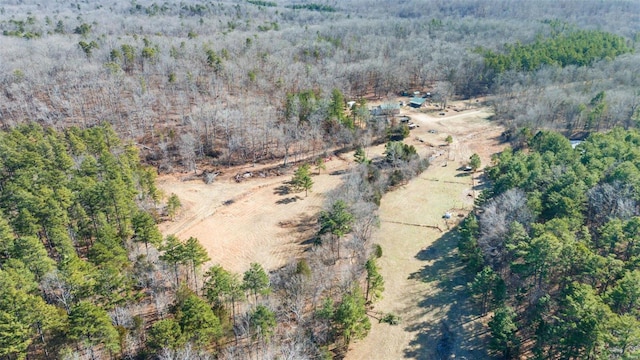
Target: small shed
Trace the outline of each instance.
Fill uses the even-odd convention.
[[[409,105],[410,106],[415,108],[419,108],[420,107],[425,103],[426,99],[427,98],[415,97],[410,100]]]
[[[349,109],[353,108],[353,107],[356,103],[356,101],[349,101],[347,102],[347,106]]]

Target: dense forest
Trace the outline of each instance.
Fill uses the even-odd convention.
[[[120,348],[118,326],[124,329],[120,323],[113,324],[108,312],[145,297],[142,291],[149,273],[142,258],[136,258],[138,243],[159,245],[162,238],[151,215],[142,209],[151,206],[160,199],[155,184],[155,170],[140,165],[138,150],[134,146],[123,144],[109,127],[97,127],[84,130],[70,128],[62,134],[31,123],[0,134],[2,166],[1,185],[1,254],[0,259],[2,336],[0,340],[0,356],[24,358],[28,348],[49,357],[54,349],[66,348],[70,341],[77,341],[90,349],[100,344],[110,352]]]
[[[638,239],[640,212],[638,205],[639,155],[640,134],[636,130],[628,131],[617,128],[607,133],[593,134],[575,148],[560,134],[543,131],[530,138],[524,150],[507,150],[495,157],[495,165],[485,170],[493,185],[485,193],[475,214],[467,219],[461,229],[460,251],[470,270],[478,273],[469,285],[483,314],[493,313],[488,325],[491,335],[490,348],[504,358],[517,358],[521,355],[543,359],[553,358],[572,359],[633,359],[640,354],[640,330],[638,285],[640,250]]]
[[[32,124],[19,126],[0,135],[1,176],[0,221],[0,356],[10,359],[23,358],[28,354],[45,358],[114,357],[206,358],[219,351],[219,357],[238,358],[265,356],[323,357],[342,350],[353,340],[365,336],[369,326],[365,303],[377,299],[385,286],[375,264],[382,251],[368,242],[376,220],[375,209],[382,192],[424,170],[426,164],[418,159],[414,148],[395,141],[389,141],[386,159],[375,164],[363,157],[342,186],[329,195],[330,208],[319,214],[319,227],[309,256],[270,274],[256,262],[244,274],[233,274],[218,265],[200,269],[210,258],[196,238],[181,239],[169,234],[164,240],[156,226],[156,218],[171,211],[171,200],[165,202],[155,186],[155,170],[140,164],[138,151],[134,145],[122,143],[110,127],[94,127],[84,130],[73,127],[61,133]],[[296,172],[296,177],[309,179],[306,164]],[[290,330],[278,326],[288,322]]]
[[[0,3],[0,126],[0,357],[8,359],[149,358],[169,359],[246,358],[329,358],[343,355],[351,342],[366,335],[370,325],[366,310],[385,288],[376,263],[383,250],[370,242],[382,194],[423,171],[428,166],[404,140],[409,129],[370,114],[366,100],[386,100],[406,91],[428,91],[441,104],[455,98],[491,105],[513,147],[496,156],[486,173],[490,186],[461,228],[460,255],[474,278],[469,284],[482,315],[489,315],[490,348],[500,357],[535,356],[539,358],[635,358],[640,344],[637,285],[638,155],[640,56],[635,50],[640,34],[640,3],[631,0],[591,1],[382,0],[324,1],[191,0],[178,2],[130,1],[63,1],[7,0]],[[265,269],[256,262],[242,275],[217,266],[203,268],[209,257],[196,238],[162,237],[155,222],[173,217],[181,200],[159,193],[154,181],[159,172],[210,170],[243,163],[316,161],[323,153],[353,149],[358,165],[345,174],[342,186],[328,194],[324,208],[318,215],[307,255],[280,269]],[[310,165],[301,164],[291,182],[298,191],[311,189]],[[363,149],[375,142],[386,142],[385,159],[368,160]],[[573,150],[567,138],[587,139]]]

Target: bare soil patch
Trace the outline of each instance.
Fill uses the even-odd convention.
[[[321,210],[325,192],[340,184],[340,176],[331,174],[346,169],[350,163],[334,156],[325,163],[327,170],[322,170],[320,176],[312,167],[314,186],[306,197],[304,192],[296,193],[288,190],[288,183],[291,179],[295,166],[283,171],[281,176],[262,177],[252,177],[239,183],[234,180],[233,174],[246,171],[256,171],[255,167],[235,168],[228,169],[211,184],[206,184],[200,179],[182,181],[178,175],[161,176],[159,180],[159,187],[167,194],[175,193],[181,200],[183,207],[177,219],[160,224],[160,228],[164,235],[174,234],[181,238],[196,237],[208,251],[212,264],[219,264],[231,271],[242,272],[248,269],[251,262],[258,262],[268,269],[274,269],[286,264],[289,260],[299,257],[304,248],[302,244],[311,234],[310,230],[315,220],[314,215]]]

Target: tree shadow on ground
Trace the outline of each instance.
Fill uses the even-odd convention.
[[[415,256],[426,264],[418,271],[411,274],[410,278],[429,283],[432,287],[428,294],[418,305],[421,309],[418,318],[423,318],[426,314],[434,320],[427,322],[419,322],[414,319],[402,319],[407,323],[406,330],[419,333],[411,342],[409,347],[404,353],[405,358],[425,360],[440,359],[488,359],[492,358],[485,352],[485,331],[480,320],[478,322],[478,312],[470,301],[471,296],[466,285],[471,279],[466,273],[457,253],[457,227],[445,234],[428,247],[423,249]]]
[[[297,218],[297,226],[296,230],[300,233],[312,232],[315,237],[316,234],[316,229],[318,222],[317,216],[313,215],[299,215]]]
[[[283,196],[287,195],[291,193],[291,189],[288,183],[286,183],[282,185],[275,188],[274,193],[276,195]]]
[[[294,229],[298,233],[299,239],[299,244],[306,247],[304,251],[308,251],[314,247],[320,244],[320,239],[317,230],[318,221],[317,216],[311,215],[299,215],[296,219],[289,222],[284,227],[289,227]]]
[[[283,204],[288,204],[303,199],[298,196],[293,196],[295,197],[289,197],[281,199],[277,201],[276,200],[276,204],[282,205]]]

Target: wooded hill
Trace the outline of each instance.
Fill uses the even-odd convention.
[[[547,39],[538,39],[533,43],[525,45],[519,44],[513,45],[509,44],[505,45],[506,54],[498,54],[489,50],[485,52],[479,49],[483,54],[486,67],[497,74],[501,74],[509,70],[524,71],[534,71],[545,65],[554,65],[565,67],[570,65],[581,66],[591,66],[596,60],[607,59],[612,59],[620,55],[631,52],[632,49],[628,47],[624,38],[613,34],[600,31],[571,30],[564,32],[560,32]]]
[[[640,193],[640,132],[617,128],[607,133],[593,134],[574,149],[566,138],[556,133],[543,131],[530,138],[526,150],[507,150],[495,157],[493,166],[487,168],[486,173],[492,183],[491,188],[485,192],[476,212],[465,221],[460,231],[460,253],[475,276],[469,285],[476,298],[481,314],[489,314],[490,348],[504,359],[517,358],[521,355],[542,359],[554,358],[573,359],[632,359],[640,355],[640,295],[638,288],[640,277],[639,207]]]
[[[85,127],[108,122],[120,136],[140,144],[145,161],[166,172],[177,168],[192,170],[200,163],[214,166],[267,160],[305,153],[321,152],[336,146],[357,146],[370,137],[349,130],[350,122],[372,122],[365,110],[347,123],[336,120],[331,105],[335,89],[347,100],[358,101],[365,96],[380,99],[407,91],[431,91],[436,102],[487,95],[496,109],[496,118],[514,128],[554,128],[570,135],[621,125],[632,126],[637,116],[638,54],[627,52],[636,44],[638,3],[633,1],[545,1],[517,3],[474,0],[433,1],[427,6],[421,1],[351,1],[346,4],[247,0],[167,2],[117,1],[67,4],[7,1],[0,7],[1,63],[0,122],[6,127],[32,120],[59,129],[72,125]],[[600,93],[605,93],[606,104],[587,126],[589,102]],[[297,95],[314,93],[306,100]],[[556,20],[571,19],[569,24]]]

